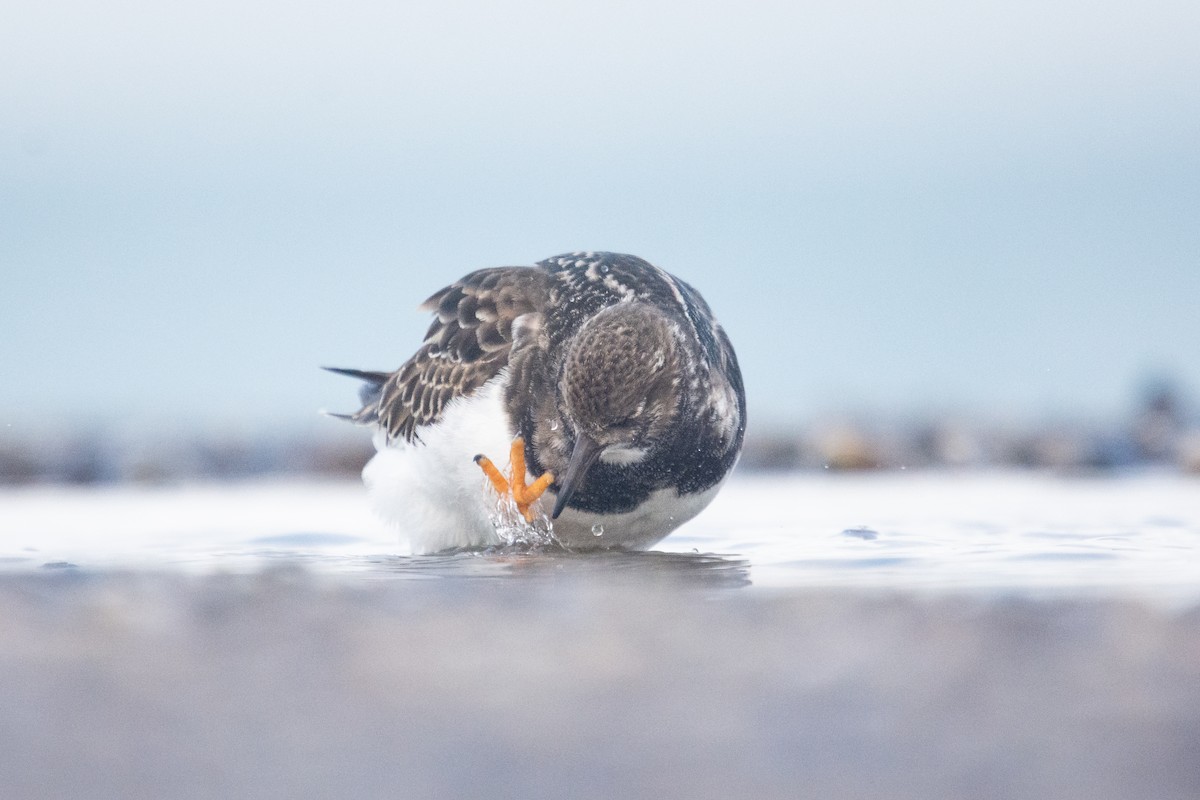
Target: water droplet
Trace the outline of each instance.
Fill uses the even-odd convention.
[[[558,429],[559,425],[558,421],[556,420],[552,420],[550,424],[550,428],[552,431],[556,431]]]
[[[598,522],[591,527],[592,534],[597,537],[603,536],[604,531],[604,526]]]

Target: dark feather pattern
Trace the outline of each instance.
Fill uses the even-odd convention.
[[[569,506],[596,513],[632,512],[655,490],[673,486],[682,494],[700,492],[720,482],[735,464],[744,439],[747,411],[741,374],[732,345],[703,298],[691,286],[636,256],[600,252],[566,254],[537,264],[555,276],[545,317],[543,352],[522,353],[528,374],[512,381],[534,387],[524,399],[514,390],[509,395],[510,412],[527,442],[527,462],[534,476],[549,468],[561,475],[564,466],[561,453],[570,453],[574,434],[565,426],[548,431],[545,423],[561,373],[566,349],[584,325],[604,308],[624,303],[645,304],[677,325],[681,338],[680,369],[686,384],[677,388],[674,425],[652,446],[650,458],[631,466],[597,463],[586,486],[574,494]]]
[[[476,271],[431,296],[419,308],[436,314],[420,350],[394,373],[388,374],[376,393],[365,398],[363,408],[351,416],[359,424],[378,424],[390,439],[419,440],[419,428],[436,422],[450,402],[456,397],[469,395],[501,371],[508,362],[514,321],[520,316],[535,312],[545,305],[549,275],[526,267],[501,267]],[[359,377],[380,375],[349,370],[334,370]]]
[[[596,340],[597,358],[585,361],[584,393],[594,388],[598,397],[620,397],[629,381],[658,355],[658,365],[670,380],[656,389],[660,416],[640,443],[649,455],[630,467],[598,462],[592,479],[571,498],[570,507],[608,513],[636,508],[652,491],[673,485],[681,494],[699,492],[720,482],[736,461],[745,432],[746,406],[741,376],[732,346],[701,295],[689,285],[636,256],[591,251],[558,256],[529,267],[503,267],[476,271],[431,296],[420,308],[436,314],[421,348],[394,373],[334,370],[367,381],[363,407],[351,417],[356,423],[378,425],[390,439],[419,443],[421,429],[438,421],[453,399],[470,395],[506,368],[510,370],[504,396],[513,431],[525,437],[529,471],[536,476],[548,469],[561,476],[584,421],[562,416],[564,369],[572,342],[581,341],[581,330],[601,312],[617,306],[630,309],[609,333]],[[648,328],[633,344],[619,336],[646,314]],[[614,349],[632,356],[621,358],[609,351]]]

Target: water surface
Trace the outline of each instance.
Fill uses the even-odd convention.
[[[795,798],[918,800],[947,797],[1079,800],[1200,797],[1200,514],[1197,481],[1165,476],[1069,480],[1029,474],[895,475],[750,477],[732,482],[709,510],[652,552],[583,554],[511,548],[416,557],[403,554],[395,534],[371,518],[359,484],[289,482],[145,489],[25,489],[0,492],[0,794],[6,797],[175,798],[248,797]]]
[[[406,555],[399,535],[371,516],[362,487],[355,482],[272,482],[152,488],[12,488],[0,493],[0,569],[163,569],[195,572],[250,571],[282,563],[296,563],[322,574],[410,580],[554,580],[562,578],[661,580],[726,587],[842,587],[933,592],[957,591],[1135,595],[1177,604],[1200,599],[1200,479],[1170,475],[1067,478],[1035,473],[895,473],[735,478],[702,515],[647,553],[574,554],[551,548],[510,548],[415,557]]]

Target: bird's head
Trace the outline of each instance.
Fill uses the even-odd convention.
[[[559,482],[559,490],[552,517],[557,518],[577,490],[586,484],[589,471],[598,460],[614,464],[635,464],[645,459],[660,441],[678,412],[682,377],[677,328],[671,320],[652,306],[633,301],[607,307],[586,322],[570,343],[558,387],[558,410],[567,434],[573,438],[570,458]]]

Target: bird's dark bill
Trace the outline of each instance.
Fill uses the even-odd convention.
[[[559,490],[552,514],[552,519],[557,519],[568,503],[578,487],[584,483],[587,473],[599,457],[604,448],[589,437],[581,434],[577,439],[565,475],[559,483]]]

